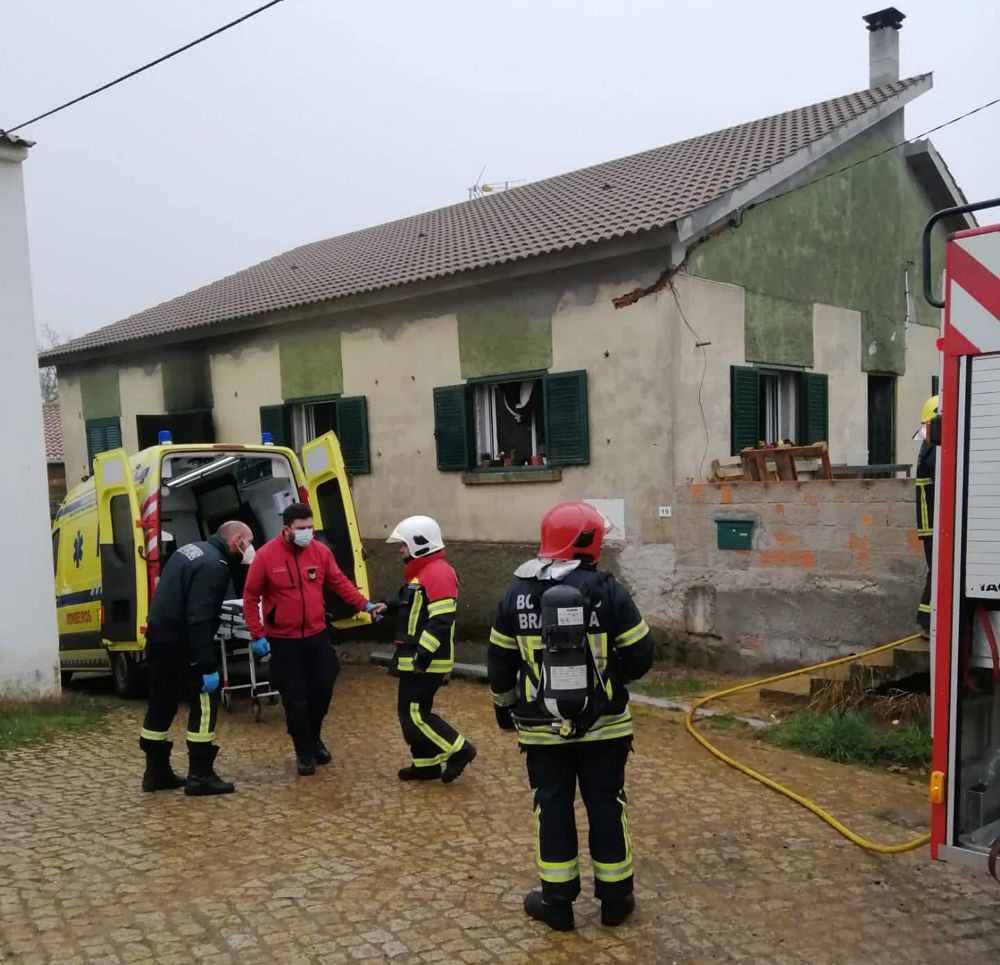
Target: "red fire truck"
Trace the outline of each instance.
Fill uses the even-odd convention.
[[[932,857],[996,873],[1000,846],[1000,570],[1000,224],[958,231],[948,237],[945,250],[943,299],[935,296],[930,257],[932,229],[941,221],[988,208],[1000,208],[1000,199],[938,211],[929,221],[923,234],[923,283],[925,299],[943,311],[941,335],[940,448],[937,459],[932,636],[932,688],[933,748],[930,793],[932,806],[931,839]]]

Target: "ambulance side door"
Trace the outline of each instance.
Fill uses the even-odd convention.
[[[339,442],[332,431],[302,446],[302,458],[305,481],[313,511],[317,535],[330,547],[341,570],[356,584],[363,595],[368,596],[368,579],[362,544],[352,496]],[[356,614],[352,607],[328,591],[327,607],[336,627],[348,627],[371,621],[367,614]]]
[[[117,644],[130,644],[140,649],[144,644],[143,634],[148,610],[148,584],[139,525],[141,516],[138,498],[127,456],[123,448],[99,454],[95,459],[94,473],[98,507],[98,537],[102,588],[103,640],[115,650]]]

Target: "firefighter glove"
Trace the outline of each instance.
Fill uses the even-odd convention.
[[[373,621],[377,623],[383,619],[384,609],[377,610],[376,604],[369,602],[365,606],[365,612],[371,614]]]
[[[252,641],[251,648],[255,657],[262,658],[267,656],[270,652],[269,642],[265,637]]]
[[[219,689],[220,681],[220,677],[218,672],[202,674],[202,681],[203,681],[201,693],[214,693]]]
[[[495,706],[494,709],[498,726],[502,730],[509,731],[515,729],[515,724],[513,720],[510,708]]]

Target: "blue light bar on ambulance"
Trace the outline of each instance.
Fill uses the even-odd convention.
[[[158,444],[163,445],[170,444],[173,442],[171,430],[159,430],[158,435]]]
[[[269,446],[273,446],[274,444],[273,433],[269,432],[262,432],[261,437],[261,441],[262,445]]]

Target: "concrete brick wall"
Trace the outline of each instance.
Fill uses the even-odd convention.
[[[672,595],[683,599],[683,620],[669,633],[688,661],[701,659],[718,665],[781,667],[817,661],[912,633],[916,606],[926,573],[922,548],[914,529],[914,489],[912,480],[866,480],[691,485],[677,488],[676,559]],[[746,551],[717,549],[717,521],[721,519],[753,520],[752,549]]]

